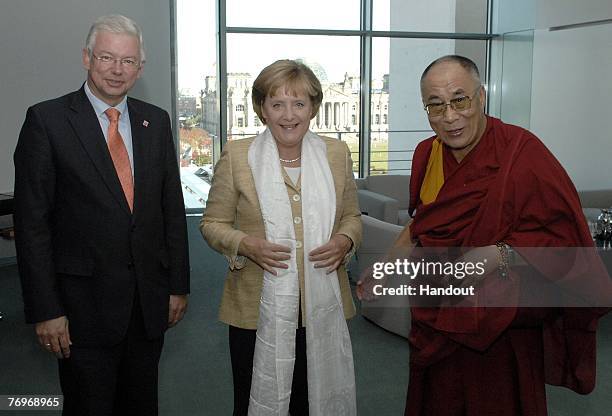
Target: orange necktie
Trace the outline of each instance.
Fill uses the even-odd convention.
[[[108,108],[105,112],[110,122],[108,130],[108,145],[110,153],[112,159],[119,179],[131,212],[133,209],[134,189],[133,180],[133,176],[129,156],[122,137],[119,132],[118,127],[118,123],[120,112],[114,108]]]

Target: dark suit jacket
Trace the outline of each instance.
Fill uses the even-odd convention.
[[[67,315],[72,342],[77,345],[113,344],[119,342],[127,330],[136,287],[139,293],[147,335],[152,338],[162,335],[167,327],[169,295],[189,293],[189,269],[185,215],[178,168],[168,114],[162,109],[135,99],[128,98],[133,145],[135,197],[133,214],[129,209],[98,120],[83,88],[56,99],[40,103],[28,109],[14,156],[15,168],[15,219],[17,254],[27,321],[33,323]]]

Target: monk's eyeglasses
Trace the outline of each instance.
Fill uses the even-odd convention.
[[[442,116],[445,112],[449,105],[454,111],[465,111],[470,109],[471,105],[476,93],[480,90],[481,86],[479,86],[474,92],[471,97],[469,96],[462,96],[452,99],[447,103],[434,103],[425,105],[424,109],[427,113],[429,117],[438,117]]]

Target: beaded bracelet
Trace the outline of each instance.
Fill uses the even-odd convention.
[[[509,252],[508,245],[503,242],[497,242],[496,245],[499,251],[500,257],[498,267],[498,273],[501,278],[508,278],[509,256]]]

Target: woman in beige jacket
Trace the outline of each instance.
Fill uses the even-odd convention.
[[[310,120],[316,116],[323,97],[320,83],[310,69],[299,61],[280,60],[265,68],[254,82],[252,98],[255,111],[267,129],[258,137],[228,142],[215,169],[207,206],[199,228],[211,247],[227,257],[229,264],[220,311],[220,319],[229,325],[229,336],[234,384],[234,415],[265,414],[264,409],[286,409],[296,415],[318,415],[342,408],[354,415],[354,380],[351,347],[345,320],[353,316],[355,311],[344,263],[361,241],[361,223],[349,149],[342,141],[317,136],[309,130]]]

